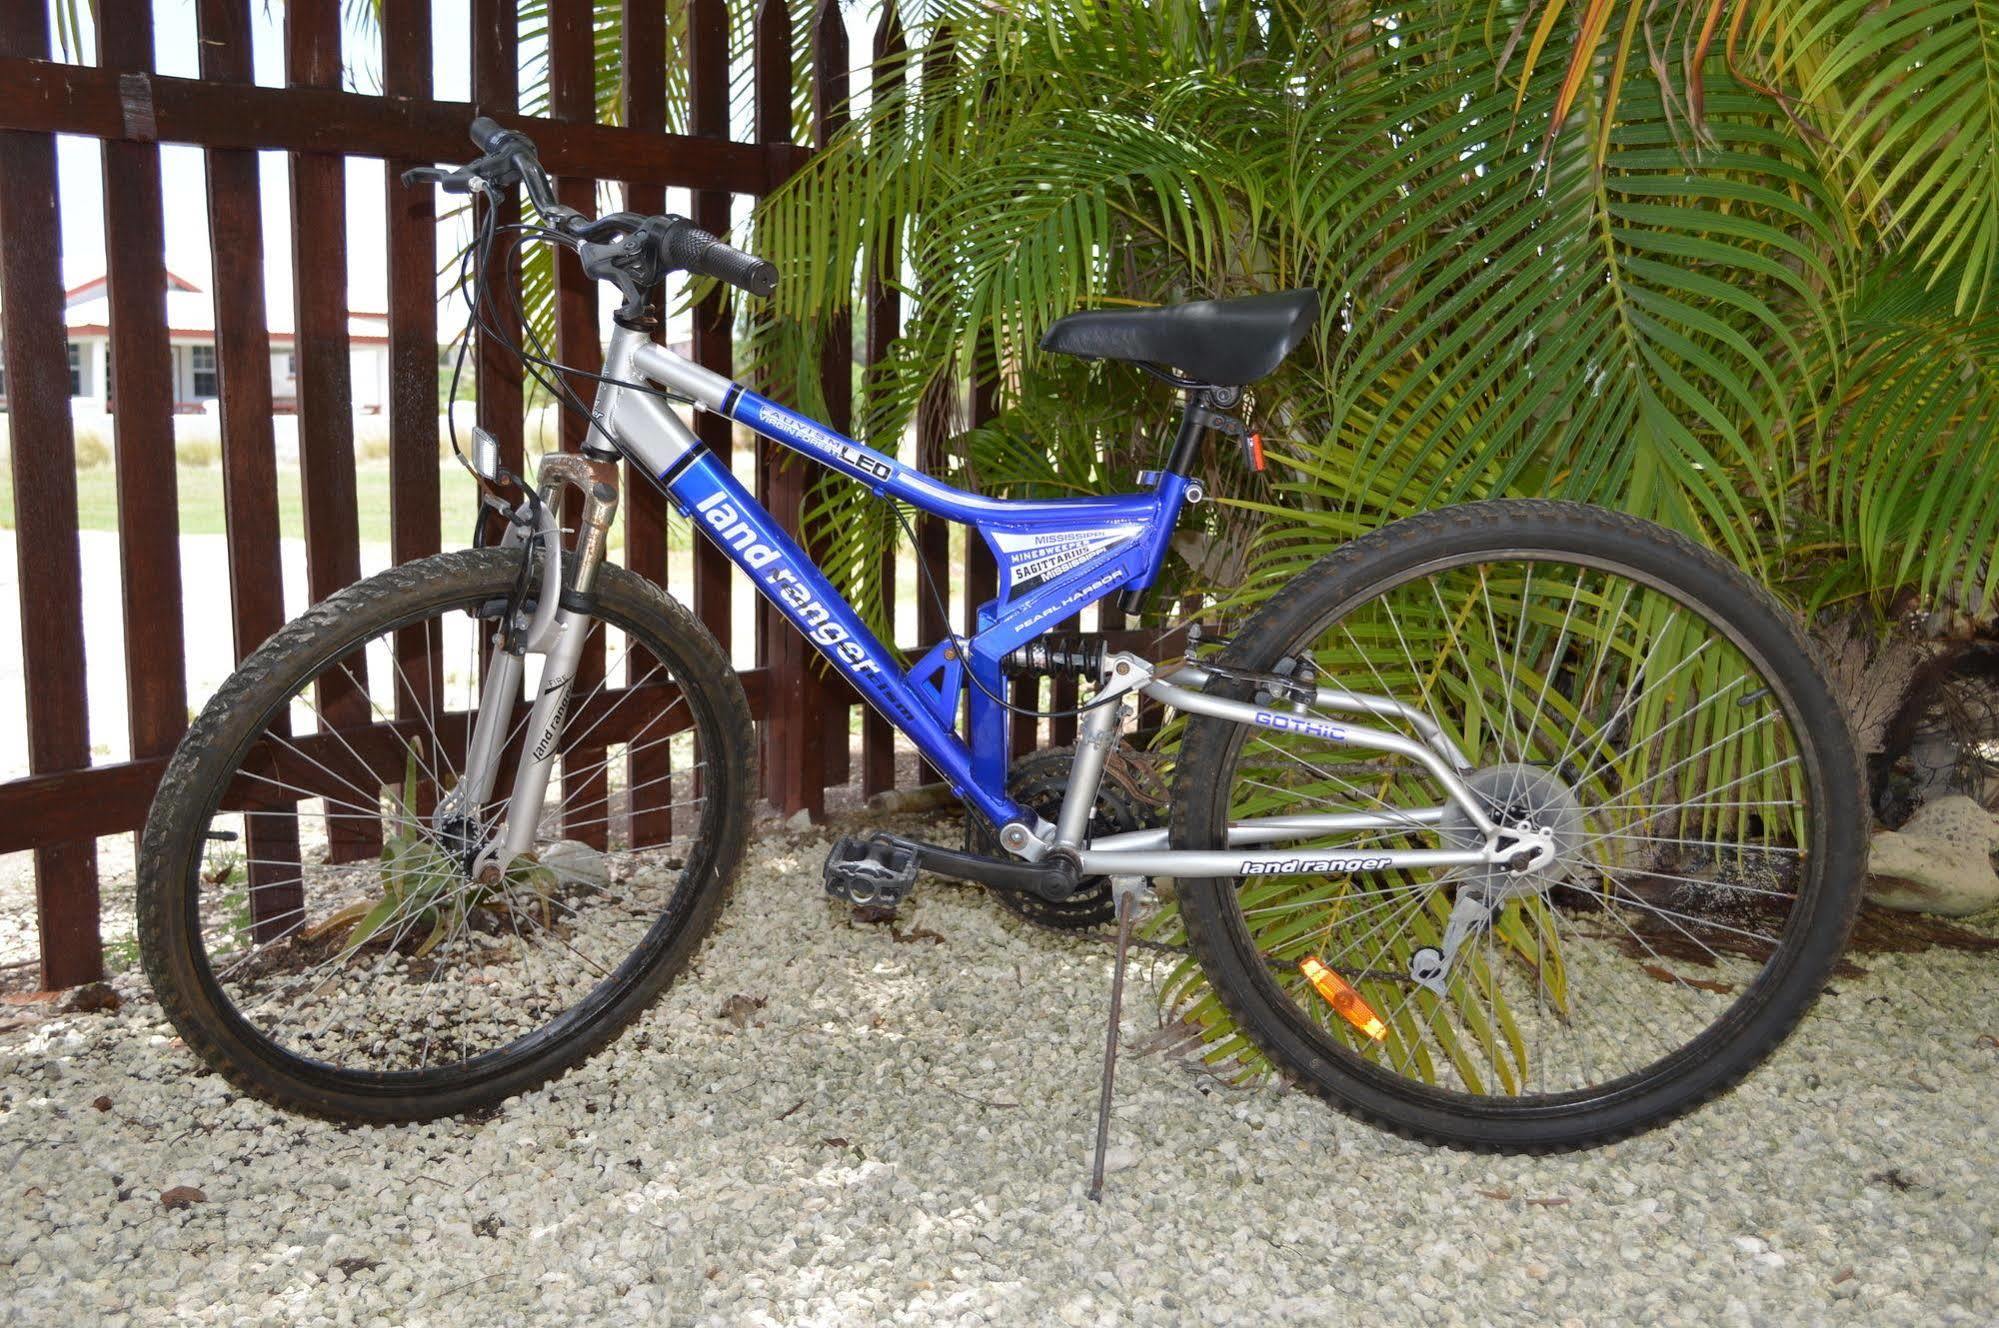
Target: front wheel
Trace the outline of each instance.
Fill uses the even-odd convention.
[[[1224,672],[1311,678],[1318,704],[1264,682],[1265,705],[1299,708],[1335,722],[1270,730],[1194,716],[1181,748],[1172,846],[1226,848],[1232,821],[1334,812],[1371,814],[1358,828],[1298,837],[1279,846],[1324,853],[1473,848],[1484,841],[1472,820],[1420,764],[1350,739],[1362,725],[1418,733],[1364,700],[1388,698],[1433,718],[1467,761],[1463,789],[1496,825],[1542,836],[1554,854],[1534,865],[1400,866],[1355,875],[1181,880],[1178,891],[1194,952],[1230,1015],[1272,1062],[1339,1109],[1426,1141],[1482,1149],[1541,1151],[1599,1144],[1661,1124],[1734,1085],[1784,1039],[1822,989],[1859,905],[1866,844],[1861,782],[1848,728],[1791,617],[1741,572],[1677,535],[1629,518],[1567,503],[1498,501],[1439,511],[1390,525],[1324,559],[1268,601],[1221,656],[1210,690],[1250,700],[1260,684]]]
[[[709,932],[746,842],[755,784],[751,718],[738,679],[716,641],[686,611],[641,577],[606,564],[531,847],[501,868],[485,855],[504,825],[531,699],[547,684],[529,655],[524,686],[511,698],[497,775],[485,800],[460,785],[498,623],[520,567],[515,551],[450,552],[390,570],[337,593],[270,638],[218,692],[186,735],[164,776],[142,839],[138,887],[139,935],[147,976],[187,1045],[236,1086],[282,1107],[361,1123],[421,1119],[487,1106],[563,1072],[601,1047],[663,990]]]

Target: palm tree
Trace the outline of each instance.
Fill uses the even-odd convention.
[[[876,440],[897,438],[919,402],[980,375],[996,380],[998,417],[958,437],[960,465],[989,488],[1092,487],[1151,460],[1142,378],[1037,355],[1039,329],[1070,308],[1319,284],[1334,311],[1315,348],[1258,390],[1257,409],[1286,465],[1269,494],[1220,471],[1214,486],[1266,516],[1255,544],[1227,543],[1188,579],[1243,606],[1336,541],[1420,507],[1486,494],[1554,494],[1605,503],[1667,523],[1721,548],[1807,604],[1887,605],[1910,589],[1983,621],[1994,606],[1999,446],[1993,445],[1992,291],[1999,226],[1999,65],[1983,59],[1979,4],[1785,0],[1753,5],[1432,7],[1058,1],[1015,9],[947,2],[908,12],[911,52],[893,95],[874,98],[828,152],[758,209],[757,246],[794,274],[755,342],[756,363],[808,399],[813,330],[853,305],[859,277],[881,272],[910,286],[918,312],[864,396],[863,428]],[[886,523],[856,519],[858,499],[829,492],[820,513],[863,598]]]
[[[1913,596],[1973,624],[1990,623],[1999,586],[1993,275],[1999,242],[1999,68],[1980,45],[1993,20],[1974,3],[1564,4],[1454,7],[1208,0],[1138,6],[1070,0],[1007,8],[946,2],[908,15],[911,54],[836,142],[757,211],[756,247],[793,275],[752,342],[758,371],[810,402],[819,328],[850,311],[868,274],[906,286],[917,314],[863,389],[861,430],[878,444],[901,437],[916,410],[988,382],[997,414],[954,435],[963,480],[1020,494],[1101,488],[1155,459],[1146,382],[1130,369],[1060,361],[1035,352],[1039,331],[1070,308],[1320,286],[1332,312],[1313,347],[1256,390],[1255,409],[1279,465],[1265,488],[1220,457],[1207,481],[1227,511],[1193,547],[1180,584],[1245,613],[1331,548],[1400,515],[1472,497],[1551,494],[1614,506],[1691,533],[1780,587],[1800,609],[1880,625]],[[878,601],[879,547],[897,528],[864,493],[828,484],[814,512],[857,600]],[[1251,1054],[1187,965],[1167,985],[1216,1057]]]

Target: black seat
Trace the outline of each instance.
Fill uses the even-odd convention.
[[[1151,308],[1094,310],[1070,314],[1051,325],[1039,343],[1042,349],[1087,358],[1147,363],[1175,368],[1185,377],[1205,385],[1238,387],[1271,373],[1311,330],[1320,310],[1319,292],[1309,288],[1226,300],[1200,301]]]

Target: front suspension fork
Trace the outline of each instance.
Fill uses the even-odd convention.
[[[543,552],[542,602],[530,625],[510,621],[524,606],[510,604],[495,638],[495,648],[483,685],[460,796],[451,800],[463,816],[484,805],[490,796],[524,675],[524,654],[543,655],[538,692],[522,732],[522,749],[501,835],[481,856],[480,867],[496,857],[500,867],[531,848],[535,839],[581,656],[593,616],[590,598],[618,505],[617,464],[566,452],[544,456],[536,478],[545,509],[540,529],[531,534],[509,531],[509,544],[539,539]],[[565,497],[571,488],[582,495],[574,549],[565,554],[560,545]],[[545,611],[553,595],[554,613]]]

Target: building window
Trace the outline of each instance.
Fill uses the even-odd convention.
[[[191,389],[193,398],[203,400],[219,396],[216,354],[215,346],[209,345],[195,345],[190,348]]]
[[[71,342],[67,346],[70,387],[70,396],[75,397],[85,396],[83,361],[83,349],[79,343]]]

